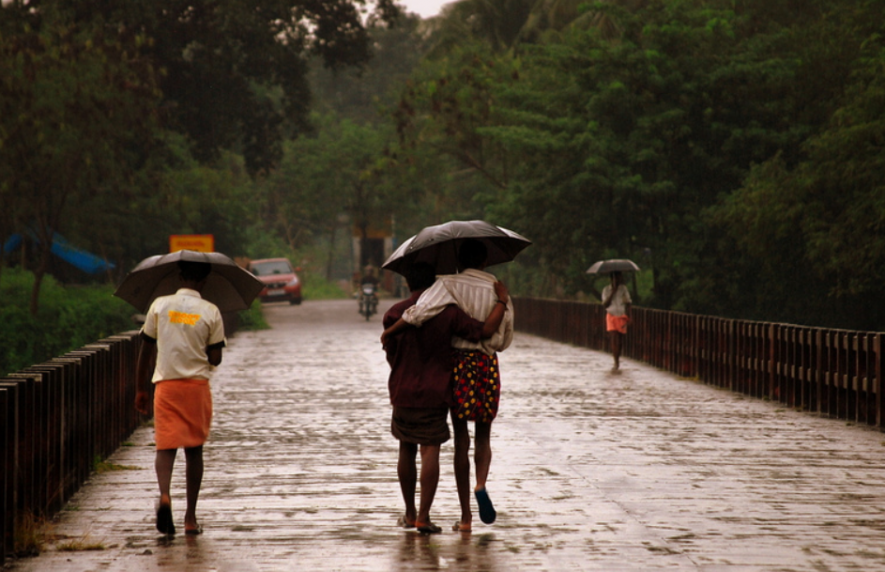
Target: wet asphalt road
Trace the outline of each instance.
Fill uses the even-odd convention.
[[[358,315],[353,300],[265,306],[273,330],[240,333],[232,340],[213,382],[215,416],[199,509],[204,535],[164,540],[154,529],[155,484],[151,427],[142,428],[109,461],[126,468],[97,475],[77,494],[52,528],[56,538],[38,558],[20,560],[11,567],[18,572],[341,571],[630,571],[679,570],[712,572],[885,570],[885,434],[789,410],[682,379],[627,360],[620,374],[610,374],[611,356],[518,334],[512,347],[501,354],[503,399],[492,439],[494,454],[489,489],[499,514],[496,524],[485,527],[476,516],[472,535],[449,531],[458,511],[451,465],[451,442],[443,447],[441,481],[431,516],[446,532],[426,537],[394,526],[402,507],[395,471],[397,443],[390,435],[386,381],[388,369],[379,344],[380,315],[367,322]],[[184,455],[179,455],[173,482],[173,507],[178,528],[183,529]],[[98,550],[59,551],[65,543],[78,549],[95,544]]]

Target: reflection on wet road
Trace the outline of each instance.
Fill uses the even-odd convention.
[[[458,513],[451,467],[451,442],[443,447],[441,481],[432,515],[445,533],[428,537],[396,528],[401,502],[396,476],[397,443],[390,435],[386,384],[388,368],[380,348],[380,315],[367,322],[358,314],[355,300],[266,305],[271,331],[240,333],[233,339],[213,382],[215,416],[199,510],[205,535],[161,540],[153,529],[153,505],[156,494],[151,428],[142,428],[110,461],[139,468],[99,474],[74,498],[53,529],[59,541],[101,544],[102,550],[61,552],[51,543],[42,557],[20,561],[12,569],[30,572],[79,571],[256,571],[311,570],[400,571],[642,571],[657,570],[750,571],[885,570],[885,438],[881,433],[799,413],[691,382],[627,361],[619,375],[609,374],[610,356],[521,334],[501,357],[503,398],[493,433],[494,457],[489,489],[499,513],[497,524],[484,527],[476,517],[472,535],[450,532]],[[173,507],[178,525],[183,529],[184,464],[180,454],[173,482]]]

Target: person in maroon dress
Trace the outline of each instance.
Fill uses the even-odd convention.
[[[418,328],[408,328],[394,335],[383,334],[381,340],[391,368],[388,385],[393,412],[390,431],[400,442],[397,470],[406,510],[399,520],[399,525],[408,528],[415,527],[422,533],[438,533],[442,529],[431,522],[429,513],[438,484],[440,446],[450,438],[447,416],[453,403],[452,372],[454,363],[451,342],[452,335],[474,341],[491,337],[497,331],[505,311],[503,304],[496,304],[484,323],[471,318],[455,305],[451,305]],[[394,305],[384,316],[383,324],[386,330],[398,321],[405,310],[415,304],[421,293],[436,281],[431,265],[420,263],[411,266],[405,273],[411,294],[409,298]],[[416,484],[418,480],[416,460],[419,447],[421,452],[420,499],[417,511],[415,504]],[[503,283],[496,282],[495,289],[499,299],[508,300],[509,294]]]

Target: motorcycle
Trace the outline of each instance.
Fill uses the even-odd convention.
[[[371,316],[377,313],[378,299],[375,292],[376,288],[374,284],[370,283],[365,283],[361,285],[359,300],[359,313],[364,316],[367,321],[369,320]]]

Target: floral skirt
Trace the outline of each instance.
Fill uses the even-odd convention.
[[[490,356],[479,350],[456,350],[453,381],[455,405],[452,410],[453,419],[489,423],[496,418],[500,397],[500,376],[497,355]]]

